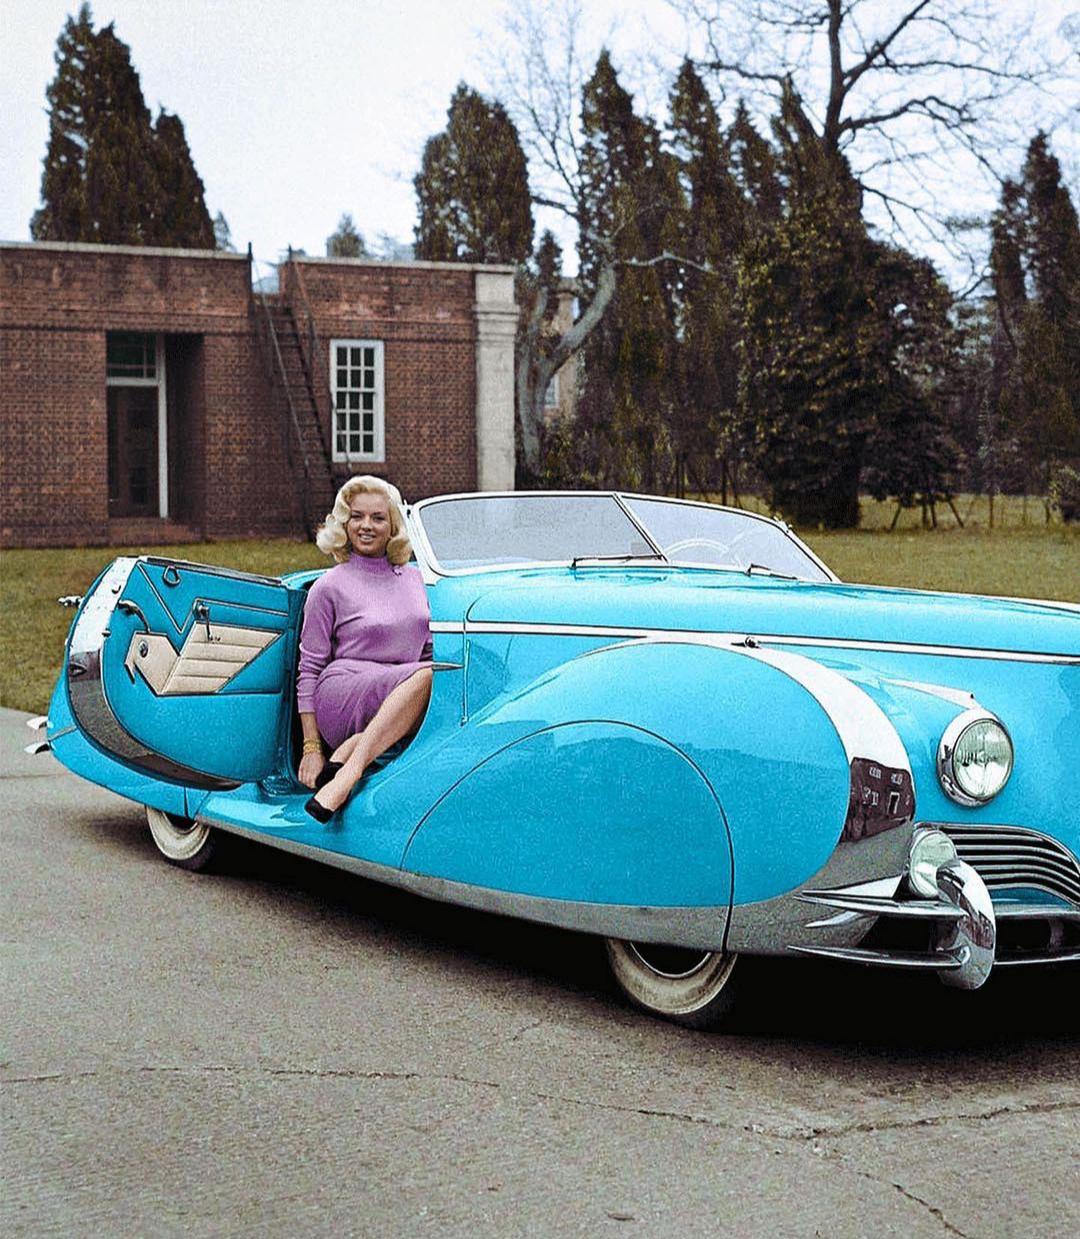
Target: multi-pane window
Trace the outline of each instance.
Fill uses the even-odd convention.
[[[152,334],[132,332],[108,332],[106,338],[106,373],[108,379],[127,379],[156,381],[156,337]]]
[[[333,460],[382,460],[384,453],[383,383],[383,342],[367,340],[333,340],[330,349],[331,379],[334,407]]]

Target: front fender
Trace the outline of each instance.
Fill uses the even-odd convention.
[[[911,821],[914,808],[910,769],[900,740],[877,704],[842,676],[800,655],[766,651],[688,634],[686,638],[636,640],[602,647],[557,666],[526,685],[492,700],[469,724],[487,753],[561,723],[593,722],[620,725],[663,740],[705,780],[728,832],[732,854],[731,899],[735,905],[769,899],[795,889],[823,867],[846,832],[863,825],[867,834]],[[624,785],[651,805],[654,794],[664,802],[669,846],[697,833],[701,805],[684,795],[682,781],[663,788],[649,767],[627,759],[633,745],[617,750],[591,749],[592,733],[583,733],[575,762],[608,791],[595,793],[596,811]],[[542,779],[548,812],[560,821],[573,815],[573,800],[559,793],[566,766],[555,779],[547,778],[545,758],[534,746],[530,764],[505,765],[504,792],[513,814],[528,781]],[[883,787],[878,819],[860,818],[852,793],[878,797],[865,783],[876,771],[883,781],[897,774],[904,792],[893,805]],[[663,894],[672,875],[650,885],[645,862],[640,881],[647,892]],[[421,854],[410,851],[409,867]]]

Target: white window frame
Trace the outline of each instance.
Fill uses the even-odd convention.
[[[351,462],[356,461],[382,463],[385,458],[385,419],[384,340],[336,338],[330,341],[328,362],[332,407],[331,441],[332,445],[332,461],[337,462]],[[348,407],[338,410],[338,393],[343,390],[347,392],[355,390],[361,398],[365,391],[372,391],[374,395],[372,412],[373,451],[350,450],[350,438],[355,435],[362,446],[364,409],[355,410],[360,414],[360,429],[353,431],[347,429],[339,430],[338,419],[340,414],[347,417],[353,410]],[[374,386],[354,388],[347,383],[344,387],[339,387],[336,349],[341,348],[374,349]],[[339,434],[345,434],[345,449],[339,448]],[[351,358],[345,369],[351,372],[353,368]],[[361,357],[361,370],[368,368]]]
[[[154,338],[154,377],[140,377],[132,375],[108,375],[108,335],[113,333],[106,332],[106,387],[148,387],[157,389],[158,496],[159,519],[168,519],[169,513],[168,460],[167,408],[165,349],[165,338],[163,333],[136,333]]]

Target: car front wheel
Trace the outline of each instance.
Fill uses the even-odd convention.
[[[151,835],[158,850],[167,861],[189,871],[200,871],[208,866],[216,851],[217,837],[208,825],[178,815],[167,813],[147,805],[146,812]]]
[[[734,954],[611,939],[606,939],[606,946],[609,962],[616,981],[632,1002],[649,1012],[687,1026],[700,1029],[716,1028],[732,1010],[735,997],[732,974],[737,958]]]

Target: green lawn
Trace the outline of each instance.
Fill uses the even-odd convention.
[[[966,514],[967,499],[957,502],[966,527],[958,529],[950,516],[937,531],[922,531],[912,513],[905,513],[896,532],[886,532],[893,508],[868,502],[864,507],[865,531],[840,533],[803,531],[804,538],[843,580],[967,592],[1080,601],[1080,529],[1044,524],[1041,504],[1030,500],[1030,522],[1023,524],[1018,500],[1000,501],[997,517],[1005,522],[990,531],[985,522],[985,499]],[[44,712],[59,668],[64,639],[73,613],[56,605],[58,596],[83,593],[103,567],[119,554],[138,553],[138,548],[11,550],[0,553],[0,705],[32,712]],[[271,574],[326,565],[327,561],[311,544],[276,539],[268,542],[220,542],[153,549],[155,553]]]

